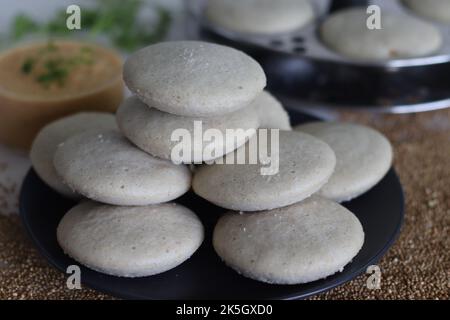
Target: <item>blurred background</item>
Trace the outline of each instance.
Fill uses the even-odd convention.
[[[65,23],[61,25],[61,15],[64,22],[67,15],[65,13],[67,7],[72,4],[76,4],[90,12],[95,11],[98,16],[106,14],[97,11],[109,8],[110,14],[121,15],[124,20],[134,18],[133,8],[137,8],[137,0],[125,1],[125,6],[124,1],[110,0],[81,0],[77,1],[63,0],[51,1],[53,0],[23,0],[19,1],[1,0],[0,22],[2,45],[7,46],[15,41],[40,34],[34,27],[28,27],[27,21],[32,20],[44,30],[46,26],[53,25],[53,28],[49,27],[47,32],[42,29],[42,35],[65,33],[67,36],[69,31],[65,27]],[[183,10],[183,0],[143,0],[142,6],[148,6],[146,16],[149,27],[158,17],[157,8],[163,9],[168,12],[173,23],[169,24],[169,37],[173,36],[177,33],[175,30]],[[93,22],[83,21],[86,23],[83,27],[85,32],[92,31],[94,25],[100,21]]]
[[[127,93],[121,79],[122,62],[128,54],[147,45],[164,40],[199,39],[221,43],[246,51],[262,64],[268,77],[268,89],[283,102],[286,109],[295,109],[325,119],[359,122],[380,130],[392,141],[395,151],[395,167],[401,179],[406,195],[406,220],[400,239],[381,263],[386,290],[368,293],[361,291],[366,278],[359,278],[318,298],[448,298],[448,244],[450,208],[450,168],[448,164],[450,153],[450,24],[419,16],[404,5],[402,1],[310,0],[314,15],[304,26],[283,32],[250,33],[227,29],[204,18],[205,0],[19,0],[0,0],[0,282],[7,284],[0,291],[0,297],[101,298],[108,297],[89,290],[69,292],[56,288],[64,276],[51,269],[36,253],[26,241],[17,217],[20,186],[29,167],[28,148],[36,133],[48,122],[81,110],[105,110],[113,112]],[[319,28],[329,15],[354,5],[366,6],[370,3],[378,4],[385,11],[408,16],[433,25],[442,35],[442,45],[433,53],[416,57],[396,57],[378,60],[354,59],[331,50],[319,37]],[[74,3],[81,7],[81,30],[70,31],[66,27],[66,7]]]
[[[28,157],[28,148],[34,136],[42,126],[53,120],[81,110],[115,110],[124,96],[124,88],[121,82],[121,63],[127,54],[148,44],[169,39],[179,39],[184,37],[184,8],[182,0],[160,0],[138,1],[103,0],[82,0],[78,1],[56,0],[0,0],[0,55],[3,59],[0,68],[0,211],[1,215],[16,215],[18,210],[18,195],[23,178],[30,165]],[[120,61],[116,67],[114,77],[118,81],[105,85],[99,84],[96,92],[85,93],[81,87],[66,85],[68,91],[59,90],[60,86],[52,84],[57,78],[56,73],[66,70],[36,70],[36,75],[27,75],[20,71],[31,58],[35,58],[32,54],[28,56],[20,55],[21,49],[30,45],[44,46],[55,39],[80,41],[100,45],[105,48]],[[72,4],[78,4],[82,10],[82,30],[68,30],[66,26],[66,8]],[[50,75],[50,90],[31,77]],[[91,72],[86,65],[84,77],[89,77]],[[63,59],[66,51],[61,52]],[[10,80],[16,75],[15,81]]]

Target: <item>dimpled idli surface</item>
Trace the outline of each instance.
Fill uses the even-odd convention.
[[[296,130],[310,134],[326,142],[333,150],[336,156],[336,167],[334,172],[327,184],[323,186],[319,193],[321,195],[339,202],[348,201],[366,192],[378,183],[386,174],[391,167],[393,155],[390,142],[380,133],[368,127],[356,124],[348,123],[326,122],[314,122],[298,126],[294,129]]]
[[[217,158],[234,150],[246,142],[248,138],[254,134],[259,125],[259,118],[255,108],[249,106],[222,116],[206,118],[195,118],[175,115],[159,111],[146,105],[136,97],[130,97],[122,103],[117,113],[117,122],[123,134],[139,148],[157,157],[174,161],[178,164],[180,159],[184,163],[199,163]],[[218,140],[213,144],[209,141],[203,141],[205,131],[212,129],[217,130],[225,137],[227,129],[239,129],[246,130],[253,129],[248,136],[244,135],[235,142],[226,139]],[[183,130],[189,140],[190,151],[182,154],[176,153],[176,159],[172,159],[172,150],[177,151],[176,146],[181,142],[178,135],[173,136],[177,130]],[[211,149],[207,149],[209,145],[215,146]],[[201,131],[195,133],[196,128]]]
[[[450,22],[450,0],[403,0],[403,3],[419,16],[439,22],[449,24]]]
[[[297,284],[310,282],[324,278],[342,270],[358,253],[364,243],[364,234],[361,224],[355,215],[342,206],[330,200],[314,196],[299,203],[278,209],[246,214],[228,213],[220,218],[214,230],[213,239],[213,244],[216,251],[226,264],[244,276],[264,282],[276,284]]]
[[[248,211],[266,210],[288,205],[303,200],[317,191],[326,183],[333,172],[335,164],[335,154],[326,143],[310,135],[298,132],[286,131],[279,131],[279,150],[271,143],[272,133],[267,139],[268,153],[272,158],[272,163],[264,163],[262,158],[255,164],[251,164],[247,153],[245,164],[231,164],[225,160],[223,164],[204,165],[197,168],[193,180],[193,190],[199,196],[221,207],[233,210]],[[264,146],[259,138],[259,133],[253,137],[242,147],[234,153],[249,151],[251,144]],[[259,148],[258,152],[266,153],[264,149]],[[261,168],[266,168],[267,172],[262,172]],[[277,160],[279,159],[277,172]]]
[[[207,19],[213,24],[227,29],[233,31],[245,33],[270,34],[286,32],[303,27],[314,19],[314,12],[310,2],[307,0],[242,0],[238,1],[234,0],[210,0],[207,4],[205,12]]]
[[[111,275],[126,277],[142,277],[161,273],[174,268],[185,261],[196,251],[203,241],[204,234],[203,225],[194,213],[185,207],[171,203],[137,207],[131,207],[111,206],[90,201],[80,203],[67,212],[60,222],[57,231],[57,239],[64,252],[80,263],[94,270]]]
[[[320,29],[320,34],[323,41],[329,48],[347,57],[359,60],[367,60],[371,61],[418,57],[427,55],[436,51],[441,47],[442,41],[442,37],[438,29],[434,26],[426,22],[405,14],[401,15],[385,11],[381,12],[381,25],[382,29],[370,30],[367,26],[368,15],[365,9],[355,8],[339,11],[328,17],[322,25]]]
[[[117,132],[109,131],[94,134],[89,132],[74,136],[59,146],[55,154],[54,161],[56,171],[71,188],[88,198],[101,202],[116,205],[146,205],[170,201],[180,196],[190,189],[191,174],[188,168],[182,165],[178,166],[169,161],[156,158],[140,150],[134,146],[124,137]]]
[[[126,61],[124,67],[124,80],[130,90],[140,98],[146,104],[165,112],[186,116],[206,116],[222,115],[241,108],[249,104],[263,89],[266,85],[266,79],[263,69],[254,59],[242,52],[232,48],[210,43],[195,41],[177,41],[175,42],[165,42],[149,46],[134,53]]]
[[[30,158],[34,169],[41,179],[54,190],[68,197],[79,197],[69,187],[65,185],[57,174],[54,167],[53,158],[58,145],[74,135],[84,132],[88,130],[97,131],[116,129],[116,122],[113,114],[97,112],[82,112],[56,120],[45,126],[38,134],[34,140],[30,152]]]
[[[256,107],[260,120],[260,128],[287,130],[292,130],[289,116],[287,112],[279,101],[268,92],[265,91],[256,98],[252,104]]]

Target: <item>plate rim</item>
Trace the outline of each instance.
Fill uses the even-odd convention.
[[[393,234],[389,237],[389,241],[385,243],[383,247],[364,264],[352,272],[328,285],[304,294],[293,294],[275,295],[264,300],[296,300],[305,299],[323,293],[340,286],[354,279],[365,272],[369,266],[379,261],[387,252],[398,239],[404,223],[405,215],[405,197],[403,188],[399,177],[393,165],[387,174],[393,174],[399,186],[401,206],[400,209],[399,220]],[[37,239],[29,222],[25,217],[25,194],[24,189],[29,180],[35,176],[44,183],[33,168],[30,168],[26,175],[21,187],[19,198],[19,216],[28,236],[37,250],[46,260],[52,267],[65,274],[66,272],[61,266],[56,263],[47,249],[43,247],[38,239]],[[138,294],[118,293],[103,286],[89,281],[86,282],[82,280],[82,285],[99,292],[107,294],[119,299],[142,300],[159,300],[149,298]],[[186,300],[228,300],[230,299],[198,298],[186,298]],[[88,269],[92,272],[102,275],[99,271]],[[76,261],[71,257],[67,257],[71,260]],[[248,299],[252,299],[250,296]]]

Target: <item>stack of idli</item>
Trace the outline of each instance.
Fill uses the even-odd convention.
[[[272,156],[277,152],[279,159],[279,171],[271,175],[262,175],[260,170],[267,165],[262,161],[257,164],[217,164],[200,166],[196,171],[193,180],[193,190],[200,196],[217,205],[232,210],[219,219],[213,234],[213,246],[225,263],[241,274],[259,281],[280,284],[295,284],[308,282],[324,278],[342,270],[358,253],[364,242],[364,232],[356,216],[340,204],[361,195],[376,185],[385,175],[391,166],[392,154],[390,143],[382,134],[364,126],[347,123],[335,123],[315,122],[299,126],[293,131],[279,131],[279,150],[271,150]],[[251,139],[260,139],[259,134]]]
[[[100,272],[118,276],[132,277],[153,275],[175,267],[187,259],[196,251],[203,241],[203,226],[197,216],[190,210],[182,206],[169,202],[188,191],[191,184],[191,171],[185,166],[178,166],[169,161],[156,158],[138,149],[119,133],[114,114],[91,112],[86,112],[69,116],[48,124],[36,137],[31,148],[30,157],[35,171],[46,184],[63,195],[76,199],[86,198],[66,213],[58,226],[57,235],[58,242],[65,252],[80,263]]]
[[[358,253],[364,242],[363,228],[356,216],[338,203],[350,200],[363,194],[372,188],[386,175],[392,164],[392,149],[388,140],[378,132],[361,124],[314,122],[297,126],[294,131],[279,131],[279,150],[271,150],[273,154],[278,152],[279,162],[279,171],[272,175],[261,175],[261,169],[267,164],[218,164],[203,166],[197,169],[193,179],[193,189],[200,196],[217,205],[232,210],[219,219],[213,234],[213,246],[225,263],[243,275],[259,281],[278,284],[299,284],[324,278],[342,270]]]
[[[364,243],[364,232],[357,217],[338,203],[355,198],[375,186],[390,169],[392,158],[391,146],[383,135],[365,126],[343,123],[310,123],[292,129],[286,112],[278,101],[264,90],[266,83],[265,73],[257,62],[242,52],[221,45],[192,41],[182,41],[156,44],[140,50],[129,57],[124,66],[124,80],[133,95],[122,103],[114,119],[113,115],[93,113],[80,114],[59,120],[44,128],[34,142],[31,154],[34,168],[43,181],[62,194],[77,198],[86,198],[64,215],[57,229],[58,243],[68,255],[89,268],[115,276],[134,277],[154,275],[176,267],[193,255],[203,241],[204,231],[201,221],[190,209],[171,202],[192,188],[197,195],[216,205],[231,210],[219,219],[213,234],[213,244],[217,253],[226,264],[245,276],[261,281],[280,284],[293,284],[313,281],[341,271],[358,253]],[[227,129],[245,130],[251,133],[243,138],[214,144],[207,152],[203,135],[196,135],[196,122],[201,123],[203,132],[209,128],[226,136]],[[193,139],[181,156],[173,153],[177,140],[172,135],[180,129]],[[228,158],[238,159],[240,153],[248,157],[252,145],[256,146],[257,162],[227,162]],[[268,163],[261,148],[269,148],[271,161],[276,161],[276,170],[266,170]],[[187,165],[197,164],[192,172]]]
[[[181,164],[171,161],[171,151],[174,146],[171,135],[174,130],[181,128],[194,135],[194,121],[201,121],[204,130],[213,128],[224,134],[227,129],[255,130],[261,126],[291,129],[287,113],[276,99],[263,90],[266,84],[265,75],[258,63],[243,53],[227,47],[198,42],[175,42],[155,45],[141,50],[129,58],[124,68],[124,78],[131,91],[137,94],[124,101],[116,115],[104,113],[82,113],[66,117],[47,125],[36,138],[31,149],[31,157],[35,171],[47,185],[63,195],[76,199],[84,199],[63,217],[57,231],[58,242],[67,254],[82,264],[98,271],[117,276],[132,277],[153,275],[175,267],[190,257],[201,245],[204,235],[202,223],[192,211],[171,201],[186,193],[191,187],[191,172],[186,164],[197,163],[223,156],[245,143],[247,138],[232,144],[218,145],[208,158],[203,156],[202,136],[196,137],[191,151],[187,153]]]
[[[254,135],[258,127],[273,127],[290,130],[289,118],[279,102],[268,93],[263,91],[266,84],[266,77],[260,65],[252,58],[240,51],[220,45],[194,41],[179,41],[162,43],[144,48],[133,54],[126,62],[124,68],[124,80],[128,87],[135,95],[127,99],[120,107],[117,113],[117,122],[123,134],[139,148],[156,157],[182,163],[197,164],[219,158],[245,144],[249,137]],[[216,141],[212,144],[205,141],[203,133],[212,129],[225,137],[227,130],[244,129],[248,134],[238,138],[234,141]],[[174,153],[179,142],[173,136],[177,129],[183,129],[191,139],[190,148],[183,153]],[[196,121],[202,125],[200,134],[196,134],[195,125]]]

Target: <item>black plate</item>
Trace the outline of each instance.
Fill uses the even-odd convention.
[[[187,261],[176,268],[155,276],[131,279],[105,275],[81,266],[81,280],[84,285],[121,298],[140,299],[293,299],[304,298],[325,291],[349,281],[365,271],[368,266],[376,263],[394,242],[400,230],[403,221],[404,201],[402,188],[395,171],[391,170],[383,180],[369,192],[344,205],[355,214],[361,222],[365,233],[365,242],[360,252],[342,272],[325,279],[302,285],[271,285],[248,279],[238,274],[223,264],[212,248],[211,234],[218,217],[227,210],[215,206],[189,192],[177,201],[196,212],[204,224],[206,231],[206,237],[200,249]],[[63,253],[56,241],[56,228],[64,213],[75,204],[54,192],[42,182],[32,169],[26,177],[22,187],[20,198],[20,211],[23,223],[31,238],[43,256],[58,269],[65,272],[68,266],[78,263]],[[291,115],[293,124],[303,122],[311,119],[296,112]]]

